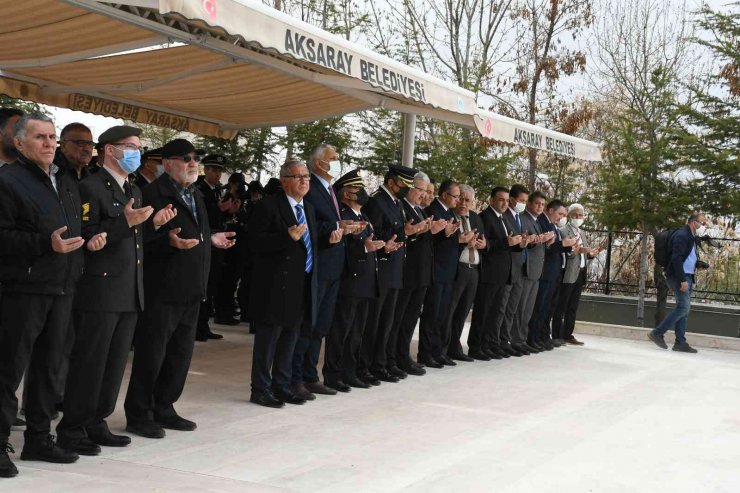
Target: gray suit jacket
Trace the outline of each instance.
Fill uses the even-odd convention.
[[[577,253],[570,252],[564,253],[566,262],[562,282],[565,284],[572,284],[576,282],[580,271],[581,257],[585,258],[585,265],[587,266],[590,257],[583,253]],[[563,239],[575,237],[580,233],[569,223],[565,227],[559,228]],[[584,242],[583,246],[588,247]],[[581,237],[583,241],[583,236],[581,233]]]
[[[527,259],[525,266],[526,277],[531,280],[539,280],[542,273],[545,256],[545,246],[542,242],[537,244],[528,246]],[[535,219],[534,220],[526,210],[519,214],[523,230],[529,234],[542,234],[542,229]]]

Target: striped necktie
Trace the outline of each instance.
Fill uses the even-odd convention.
[[[307,255],[306,259],[305,272],[309,274],[312,270],[312,263],[313,263],[311,242],[310,235],[308,228],[307,227],[302,237],[303,242],[307,250]],[[303,207],[299,203],[295,207],[297,216],[298,224],[300,225],[307,224],[305,216],[303,211]]]

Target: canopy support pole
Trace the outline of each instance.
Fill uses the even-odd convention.
[[[408,113],[403,113],[403,127],[402,160],[402,165],[408,167],[413,168],[416,125],[416,114]]]

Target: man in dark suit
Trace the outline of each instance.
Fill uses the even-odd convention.
[[[472,362],[473,358],[464,353],[460,340],[466,320],[474,301],[479,284],[481,266],[484,261],[483,255],[487,246],[487,241],[482,220],[471,208],[475,203],[475,193],[472,187],[462,184],[460,188],[460,198],[457,206],[454,210],[456,220],[460,223],[464,235],[472,233],[470,240],[466,243],[460,243],[460,252],[458,260],[457,271],[453,285],[449,311],[445,325],[447,326],[445,331],[451,338],[443,344],[443,351],[450,359],[459,361]]]
[[[504,187],[494,187],[489,198],[489,206],[481,213],[481,217],[487,248],[483,251],[481,279],[475,301],[470,331],[468,339],[469,357],[480,360],[501,359],[508,356],[499,349],[499,338],[494,321],[500,305],[504,288],[511,277],[511,248],[521,242],[521,236],[513,236],[506,226],[503,217],[508,201],[508,189]]]
[[[117,126],[104,131],[98,140],[106,146],[101,169],[80,183],[82,206],[82,237],[90,243],[101,237],[105,239],[105,247],[98,251],[85,250],[85,271],[77,286],[74,309],[75,337],[64,396],[64,415],[57,427],[58,443],[62,447],[82,455],[98,455],[101,446],[124,446],[130,443],[130,437],[111,434],[105,420],[114,410],[133,337],[139,310],[144,309],[143,258],[143,233],[141,225],[153,212],[152,207],[141,207],[142,200],[139,188],[130,183],[129,177],[139,162],[140,129],[128,126]],[[175,216],[172,207],[165,207],[152,219],[160,228]]]
[[[509,201],[507,209],[503,215],[504,223],[511,236],[521,236],[521,244],[511,246],[511,268],[509,280],[501,294],[501,299],[498,312],[494,320],[494,330],[499,333],[501,350],[511,356],[518,356],[539,353],[537,349],[526,345],[526,334],[522,337],[518,336],[519,331],[515,324],[517,309],[522,292],[522,285],[523,267],[526,261],[529,249],[533,247],[538,239],[536,235],[523,234],[522,224],[520,214],[525,211],[529,190],[521,184],[514,184],[509,191]]]
[[[673,347],[674,351],[690,353],[697,353],[697,350],[689,345],[685,337],[688,316],[690,311],[690,302],[696,269],[700,267],[697,244],[697,236],[705,235],[706,225],[706,219],[703,213],[695,212],[688,218],[686,225],[673,233],[669,240],[668,249],[669,262],[665,270],[666,279],[676,298],[676,306],[656,328],[649,333],[649,337],[659,348],[668,349],[664,339],[664,334],[673,327],[676,339]]]
[[[327,339],[323,372],[325,385],[333,389],[347,391],[347,387],[366,388],[371,386],[357,377],[357,362],[370,304],[378,295],[377,268],[376,251],[384,247],[385,241],[375,240],[368,218],[360,211],[370,198],[356,169],[339,178],[335,184],[336,193],[341,203],[341,219],[366,226],[359,232],[345,236],[347,260],[347,265],[342,274],[340,290],[332,326]]]
[[[303,405],[307,400],[293,392],[291,384],[292,364],[295,346],[301,324],[313,324],[317,314],[317,266],[318,239],[313,207],[303,199],[309,190],[310,175],[304,162],[293,160],[285,163],[279,171],[282,190],[257,202],[249,223],[249,244],[253,257],[252,285],[260,287],[250,291],[249,311],[255,331],[252,365],[251,402],[268,407],[283,407],[285,402]]]
[[[320,241],[317,262],[317,306],[315,323],[302,326],[295,347],[292,374],[293,391],[298,395],[310,400],[313,394],[333,395],[337,393],[337,389],[324,385],[319,379],[317,368],[323,339],[328,335],[331,327],[342,273],[345,267],[345,241],[331,242],[325,240],[331,235],[341,235],[357,232],[354,221],[342,219],[340,215],[339,204],[331,182],[339,177],[341,166],[336,148],[327,144],[321,144],[312,153],[308,168],[311,173],[310,187],[304,199],[315,212],[317,235]],[[340,391],[349,391],[349,386],[334,382]]]
[[[553,239],[546,245],[543,269],[539,282],[539,286],[532,316],[529,325],[530,337],[537,343],[548,348],[561,347],[563,344],[552,339],[550,331],[550,320],[554,311],[555,305],[554,297],[561,282],[564,265],[564,253],[569,253],[576,239],[572,238],[563,239],[559,227],[566,225],[567,211],[565,206],[560,200],[554,199],[548,203],[546,211],[538,217],[538,221],[543,231],[552,233]]]
[[[439,186],[439,195],[425,211],[427,215],[440,219],[446,219],[448,223],[443,230],[434,235],[434,275],[433,282],[427,291],[421,316],[418,358],[419,363],[434,368],[440,368],[444,365],[455,366],[455,362],[443,354],[444,344],[450,338],[444,325],[449,309],[453,283],[457,270],[458,259],[460,254],[459,245],[470,240],[472,232],[461,234],[452,209],[457,206],[460,196],[460,189],[458,183],[452,180],[445,180]]]
[[[18,404],[16,393],[24,373],[27,392],[25,407],[27,424],[21,460],[39,460],[57,463],[72,463],[80,456],[56,445],[49,430],[59,389],[56,376],[64,358],[63,349],[69,330],[75,286],[83,268],[80,210],[81,206],[76,180],[53,163],[56,144],[56,132],[52,120],[43,115],[30,114],[20,118],[15,125],[14,145],[17,151],[16,161],[3,166],[0,172],[0,277],[3,289],[0,314],[0,477],[13,477],[19,472],[7,454],[14,451],[9,443],[10,431],[16,417]],[[99,237],[86,247],[99,250],[104,244],[104,240]]]
[[[358,370],[358,378],[372,385],[379,385],[381,380],[388,382],[398,382],[399,378],[389,373],[387,369],[387,355],[391,349],[388,345],[391,335],[398,293],[402,286],[405,250],[404,243],[406,239],[405,226],[406,220],[401,201],[412,185],[417,170],[401,166],[389,166],[389,171],[385,176],[384,183],[372,196],[362,210],[372,225],[375,239],[385,241],[384,248],[377,251],[379,292],[378,298],[371,303],[361,347],[361,357]]]
[[[448,224],[445,219],[434,220],[426,214],[421,206],[426,195],[430,179],[424,172],[417,172],[413,179],[413,184],[402,201],[406,221],[405,230],[407,234],[405,262],[403,272],[403,286],[399,293],[395,310],[392,333],[395,337],[395,354],[389,353],[389,373],[399,378],[404,378],[409,374],[420,376],[426,373],[425,368],[410,357],[410,345],[419,319],[427,288],[431,284],[433,273],[433,235],[442,230]],[[389,340],[389,349],[394,347],[393,341]]]
[[[151,218],[144,224],[144,252],[145,309],[135,334],[135,350],[128,389],[124,405],[127,421],[126,431],[148,438],[164,438],[165,428],[183,431],[193,431],[196,427],[195,423],[179,416],[173,406],[182,394],[192,356],[200,301],[205,297],[210,263],[211,247],[228,248],[234,246],[233,233],[219,232],[211,233],[205,204],[201,194],[192,184],[197,180],[199,156],[191,142],[183,139],[174,139],[161,148],[165,173],[143,190],[143,204],[157,210],[169,207],[176,211],[174,217],[163,226]]]
[[[537,344],[537,335],[529,330],[529,323],[533,312],[539,284],[539,280],[543,269],[546,244],[555,240],[553,231],[543,232],[537,218],[545,210],[546,196],[538,190],[529,194],[525,211],[519,214],[524,235],[533,235],[535,240],[529,245],[523,267],[522,290],[517,309],[517,318],[514,323],[517,328],[516,341],[527,340],[526,344],[538,350],[547,350],[545,346]],[[512,328],[512,338],[514,338],[514,332]]]

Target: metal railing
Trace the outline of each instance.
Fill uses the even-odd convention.
[[[614,232],[603,230],[583,231],[587,245],[601,247],[602,251],[589,263],[586,291],[597,293],[637,296],[639,289],[640,252],[642,233],[631,231]],[[710,269],[697,272],[693,294],[695,299],[732,304],[740,304],[740,238],[712,238],[712,244],[702,241],[699,252],[700,259],[710,264]],[[654,277],[654,237],[648,235],[648,275],[646,281],[646,296],[655,296],[656,292]]]

